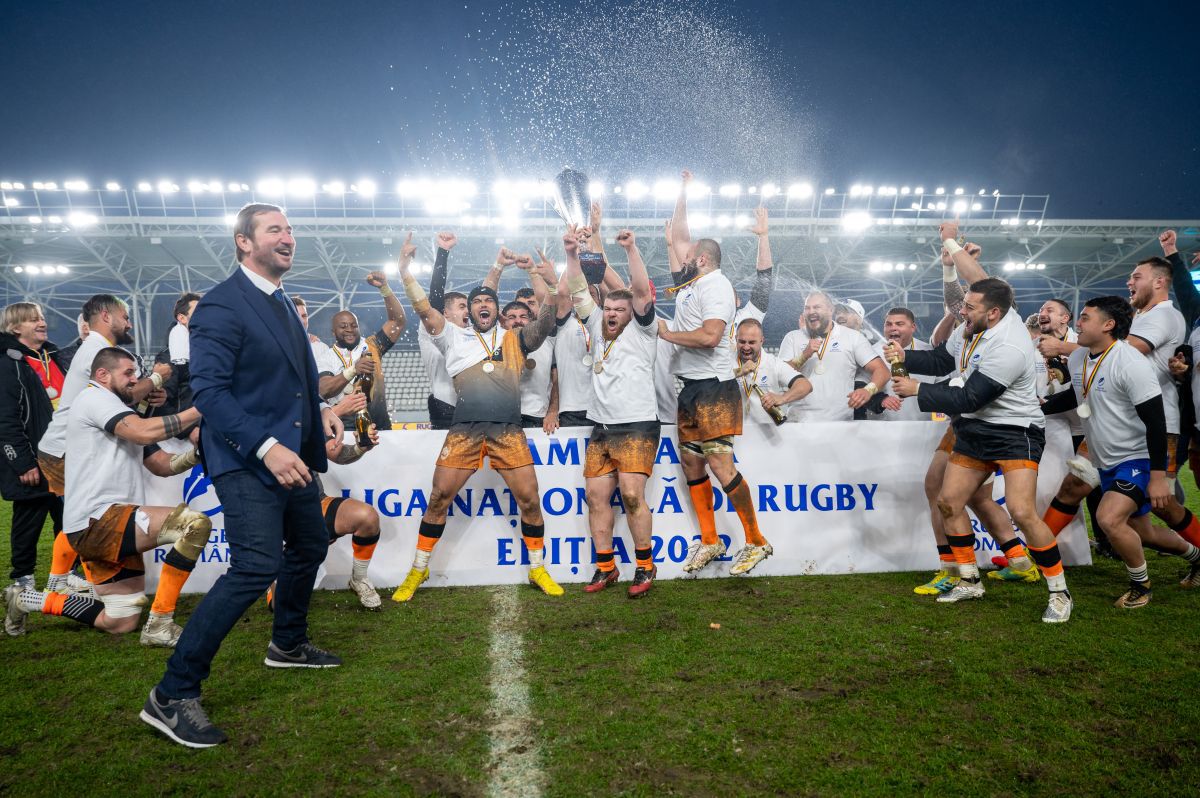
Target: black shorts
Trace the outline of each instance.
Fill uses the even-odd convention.
[[[998,469],[1004,471],[1026,468],[1037,469],[1045,447],[1045,429],[1035,426],[1025,427],[989,423],[975,419],[959,418],[953,422],[956,438],[950,461],[961,466],[989,471]]]
[[[544,421],[544,417],[538,417],[522,414],[521,417],[521,427],[528,429],[538,429],[542,428]]]
[[[337,535],[335,526],[336,516],[342,504],[346,501],[346,497],[338,496],[322,496],[321,501],[321,505],[324,521],[328,536],[328,539],[331,544],[337,540]]]
[[[678,398],[677,423],[677,435],[680,443],[696,443],[742,435],[743,412],[739,382],[735,379],[719,381],[715,378],[700,380],[686,380]]]
[[[427,399],[427,406],[430,419],[431,428],[437,430],[448,430],[453,422],[455,406],[444,402],[436,398],[430,394]]]
[[[559,413],[559,427],[592,426],[593,422],[588,418],[585,411],[567,411]]]

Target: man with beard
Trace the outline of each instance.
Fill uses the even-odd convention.
[[[428,505],[421,521],[413,567],[391,598],[397,602],[409,601],[428,576],[430,555],[444,531],[449,504],[486,457],[511,490],[520,510],[522,534],[530,559],[529,581],[546,594],[556,596],[564,593],[543,565],[544,529],[536,472],[521,421],[520,382],[526,359],[543,344],[554,329],[558,281],[552,267],[525,257],[520,261],[551,286],[549,301],[543,302],[536,321],[518,329],[502,330],[498,323],[499,304],[494,289],[479,285],[467,297],[471,324],[466,329],[447,322],[443,314],[434,308],[408,268],[416,248],[406,245],[401,252],[399,267],[405,291],[428,333],[444,356],[458,396],[453,422],[437,460]]]
[[[778,356],[807,378],[813,385],[812,394],[795,409],[798,421],[848,421],[854,419],[854,411],[865,406],[888,382],[890,371],[862,333],[833,322],[833,303],[827,294],[818,291],[808,294],[801,320],[803,328],[789,332],[784,338]],[[855,388],[855,377],[862,368],[870,379],[863,388]]]
[[[1162,394],[1168,437],[1168,458],[1165,472],[1172,494],[1163,505],[1153,507],[1153,513],[1189,543],[1200,546],[1200,521],[1174,497],[1175,479],[1178,470],[1176,452],[1180,426],[1178,391],[1170,370],[1170,361],[1186,336],[1186,322],[1168,297],[1174,269],[1169,261],[1157,256],[1142,260],[1135,267],[1127,283],[1131,304],[1136,311],[1127,339],[1128,343],[1150,360]],[[1087,494],[1101,483],[1093,463],[1076,459],[1067,463],[1078,480],[1065,482],[1045,516],[1045,521],[1056,535],[1071,522]]]
[[[343,436],[343,424],[320,397],[318,374],[306,333],[281,283],[292,266],[296,243],[289,223],[279,206],[253,202],[240,209],[233,229],[238,264],[231,276],[207,292],[191,318],[191,371],[195,405],[205,416],[199,433],[205,468],[224,511],[225,533],[231,552],[229,567],[202,599],[181,636],[161,682],[150,691],[139,718],[183,746],[202,748],[226,742],[226,735],[209,721],[200,702],[201,686],[225,637],[250,605],[276,581],[274,618],[264,665],[271,668],[332,668],[342,664],[338,657],[313,645],[308,637],[307,616],[316,573],[327,552],[328,539],[321,511],[319,487],[312,474],[327,469],[326,440]]]
[[[884,340],[877,349],[882,357],[886,343],[891,342],[903,349],[911,351],[928,351],[933,348],[930,344],[915,337],[917,329],[915,316],[909,308],[897,307],[889,310],[885,316],[883,330]],[[893,421],[929,420],[933,418],[932,414],[922,413],[915,402],[906,402],[895,395],[890,382],[885,387],[886,394],[881,405],[882,412],[873,413],[867,417],[872,420]],[[933,382],[931,377],[921,375],[916,378],[923,382]]]
[[[956,437],[937,500],[959,573],[959,583],[938,598],[939,602],[956,602],[985,595],[975,558],[975,536],[966,513],[966,504],[997,468],[1005,475],[1005,497],[1010,516],[1024,534],[1033,558],[1045,574],[1051,596],[1041,620],[1050,624],[1068,621],[1072,605],[1056,540],[1036,511],[1037,468],[1045,445],[1044,421],[1036,391],[1035,349],[1014,306],[1012,288],[1002,280],[988,278],[972,283],[963,304],[964,332],[972,337],[959,356],[960,377],[948,384],[923,384],[910,377],[893,378],[896,394],[904,399],[915,397],[922,412],[940,412],[958,416],[954,422]],[[955,362],[945,351],[909,352],[889,343],[888,358],[907,361],[911,373],[937,373]],[[943,229],[943,245],[952,255],[963,248]]]
[[[437,430],[447,430],[452,422],[454,409],[458,399],[452,381],[446,369],[444,357],[433,342],[423,325],[418,325],[417,329],[420,357],[430,384],[430,395],[426,398],[431,428]],[[430,280],[429,299],[433,307],[440,309],[450,323],[463,327],[467,324],[467,296],[459,292],[446,292],[450,251],[457,245],[457,239],[454,233],[444,231],[437,234],[437,250]]]
[[[616,238],[628,255],[631,290],[620,289],[607,293],[602,311],[598,311],[581,269],[574,231],[568,231],[563,240],[567,256],[566,280],[576,303],[578,317],[589,330],[593,399],[587,415],[594,423],[585,454],[584,472],[590,529],[598,567],[584,590],[594,594],[616,583],[620,577],[614,559],[614,516],[612,498],[618,487],[634,543],[636,568],[627,596],[637,598],[649,591],[657,572],[652,556],[652,519],[644,491],[658,452],[660,424],[657,419],[653,380],[658,328],[650,282],[633,233],[625,229]]]
[[[1143,547],[1182,556],[1193,566],[1200,561],[1200,549],[1171,531],[1151,525],[1148,515],[1151,506],[1164,507],[1171,494],[1165,471],[1168,458],[1166,423],[1160,388],[1150,362],[1125,341],[1133,319],[1133,308],[1121,297],[1101,297],[1087,301],[1079,321],[1078,350],[1069,357],[1072,391],[1053,395],[1042,407],[1047,416],[1077,407],[1101,478],[1102,497],[1097,517],[1104,525],[1112,545],[1126,565],[1131,587],[1114,602],[1118,608],[1134,609],[1146,606],[1152,595]]]
[[[735,317],[735,293],[729,280],[721,273],[721,246],[711,238],[691,242],[686,217],[686,183],[691,174],[684,173],[685,184],[672,221],[672,246],[682,265],[673,291],[677,293],[674,316],[669,322],[659,319],[659,339],[675,347],[671,367],[683,385],[677,400],[677,428],[681,462],[700,529],[700,540],[692,544],[682,569],[688,575],[698,575],[709,563],[725,554],[726,547],[717,534],[713,490],[708,471],[717,477],[744,530],[745,544],[730,569],[731,575],[745,575],[774,552],[760,530],[749,484],[737,469],[734,458],[734,438],[742,433],[742,405],[735,373],[736,357],[728,330]]]
[[[768,352],[763,351],[763,328],[761,322],[752,318],[746,318],[737,325],[735,342],[737,347],[738,364],[737,369],[744,415],[768,434],[777,425],[768,411],[776,407],[787,417],[787,405],[802,399],[812,392],[812,384],[788,364]]]
[[[386,388],[382,366],[382,357],[398,340],[407,323],[402,305],[388,285],[386,277],[381,271],[373,271],[366,276],[366,283],[378,289],[383,298],[388,319],[377,332],[365,338],[361,337],[358,319],[352,311],[344,310],[334,314],[332,321],[333,344],[323,362],[318,364],[321,396],[330,399],[355,392],[363,378],[372,378],[368,403],[368,415],[379,430],[391,430],[391,424],[386,401]],[[353,416],[342,418],[346,426],[353,425]]]
[[[63,616],[112,634],[123,634],[135,629],[145,599],[143,553],[160,545],[175,544],[167,554],[151,614],[140,636],[143,645],[174,646],[181,629],[172,621],[177,598],[209,536],[212,524],[206,516],[181,504],[175,507],[143,506],[143,483],[139,473],[147,446],[175,436],[200,419],[194,407],[180,414],[148,419],[138,417],[129,406],[135,400],[136,366],[132,355],[117,347],[106,347],[90,356],[93,363],[89,384],[74,397],[68,427],[72,456],[65,466],[66,496],[63,527],[95,588],[95,598],[49,590],[42,592],[15,584],[6,590],[7,610],[4,630],[10,635],[23,634],[26,615],[31,612]]]
[[[56,410],[38,447],[38,463],[41,473],[46,477],[50,491],[58,496],[64,496],[65,480],[64,460],[68,447],[67,430],[70,410],[75,398],[89,382],[94,358],[100,350],[114,346],[128,346],[134,342],[127,304],[113,295],[101,294],[92,297],[83,305],[82,313],[90,331],[79,347],[66,374]],[[151,407],[161,406],[167,399],[162,387],[172,371],[168,364],[156,364],[149,377],[138,380],[132,387],[135,406],[145,402]],[[48,589],[61,591],[66,585],[76,556],[66,536],[59,534],[54,541]]]

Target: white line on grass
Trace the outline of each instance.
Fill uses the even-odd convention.
[[[544,777],[529,688],[523,663],[523,639],[520,628],[520,602],[516,586],[502,586],[491,590],[492,618],[490,633],[490,684],[492,699],[490,709],[490,771],[489,795],[499,798],[503,796],[522,796],[526,798],[538,798],[542,794]]]

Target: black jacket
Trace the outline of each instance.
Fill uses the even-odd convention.
[[[53,416],[53,406],[38,374],[25,358],[38,354],[25,346],[11,333],[0,333],[0,456],[0,493],[6,501],[40,498],[48,495],[48,486],[44,476],[36,487],[21,484],[19,477],[37,465],[37,446]],[[48,341],[44,348],[58,364],[57,347]],[[66,371],[60,363],[59,368]]]

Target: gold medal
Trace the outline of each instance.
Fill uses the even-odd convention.
[[[818,364],[816,365],[815,372],[816,374],[821,375],[825,373],[825,366],[822,360],[818,360]]]
[[[51,400],[58,398],[59,394],[55,388],[51,386],[46,388],[47,395]]]
[[[957,376],[949,381],[949,385],[954,388],[963,388],[965,385],[965,380],[961,376]]]
[[[602,361],[596,361],[593,366],[593,372],[598,375],[604,371],[604,365]]]
[[[589,354],[585,354],[582,358],[583,365],[589,367],[593,365],[593,357]]]
[[[536,361],[530,357],[525,359],[524,364],[524,368],[527,370],[534,370],[536,367]]]
[[[492,373],[495,369],[495,364],[490,361],[483,363],[482,369],[484,373]]]

